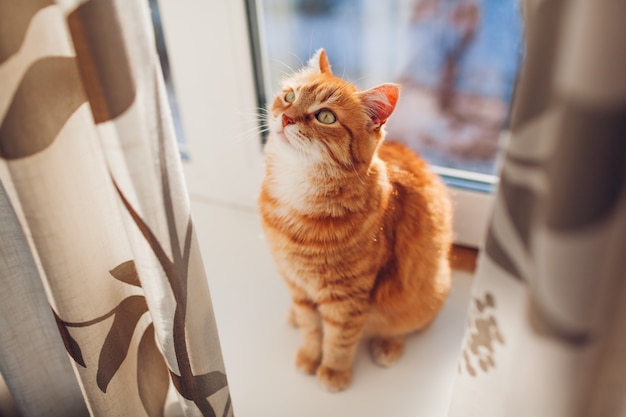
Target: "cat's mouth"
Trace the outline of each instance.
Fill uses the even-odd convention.
[[[300,141],[298,137],[299,135],[297,126],[293,124],[284,125],[278,124],[274,124],[273,129],[274,134],[279,142],[283,143],[293,148],[298,148],[299,143]]]
[[[292,142],[287,135],[284,129],[281,129],[276,131],[276,136],[283,142],[292,146],[293,146]]]
[[[283,129],[276,131],[276,136],[282,140],[288,142],[288,139]]]

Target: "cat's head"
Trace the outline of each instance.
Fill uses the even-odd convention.
[[[268,120],[271,132],[269,145],[272,151],[288,154],[312,163],[327,163],[341,169],[352,170],[360,166],[369,166],[376,150],[384,136],[383,126],[395,108],[400,89],[394,84],[384,84],[366,91],[361,91],[351,84],[333,75],[325,51],[321,48],[310,60],[307,66],[284,81],[282,90],[276,97],[272,105]]]

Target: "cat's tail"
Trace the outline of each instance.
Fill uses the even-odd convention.
[[[474,273],[476,269],[477,263],[478,250],[471,248],[457,245],[453,245],[450,252],[450,264],[452,269],[467,272]]]

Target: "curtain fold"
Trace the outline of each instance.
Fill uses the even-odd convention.
[[[27,394],[24,400],[50,409],[45,414],[17,403],[23,416],[79,416],[56,408],[63,395],[70,396],[93,415],[155,416],[172,415],[199,416],[232,416],[232,407],[206,277],[190,215],[189,203],[153,37],[147,2],[142,0],[22,1],[0,0],[0,157],[5,165],[1,180],[9,186],[17,216],[4,215],[2,233],[18,233],[17,217],[29,241],[1,239],[0,253],[10,253],[22,267],[10,276],[0,273],[4,285],[32,285],[35,297],[32,301],[21,297],[0,305],[1,317],[14,317],[21,302],[37,307],[40,317],[31,330],[10,320],[0,322],[0,348],[14,340],[4,331],[10,329],[24,337],[37,332],[53,333],[43,351],[50,356],[64,346],[71,360],[49,361],[46,368],[19,359],[15,364],[34,373],[54,368],[50,378],[61,378],[71,364],[76,378],[41,400]],[[15,399],[19,399],[20,370],[12,369],[10,356],[0,355],[0,371]],[[76,380],[84,395],[77,397]]]
[[[626,48],[625,2],[606,0],[594,2],[549,0],[530,0],[523,3],[526,26],[526,57],[516,92],[511,125],[512,136],[508,145],[484,252],[480,259],[449,417],[493,416],[580,417],[621,416],[626,414],[626,361],[622,360],[626,347],[626,263],[623,252],[626,247]]]
[[[67,357],[62,341],[45,295],[44,289],[35,263],[15,213],[4,188],[0,181],[0,289],[0,330],[0,375],[10,376],[6,382],[15,402],[24,416],[84,416],[88,415],[79,387]]]

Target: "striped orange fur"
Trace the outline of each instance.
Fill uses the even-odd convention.
[[[317,373],[318,378],[329,390],[341,390],[350,385],[354,352],[360,339],[368,338],[374,362],[384,366],[390,365],[401,356],[406,335],[425,327],[433,320],[444,302],[450,287],[451,206],[444,186],[419,157],[400,144],[384,143],[384,125],[395,106],[399,91],[396,85],[386,84],[363,92],[333,74],[324,51],[320,50],[302,70],[285,80],[284,89],[273,102],[268,120],[271,132],[266,147],[266,172],[258,202],[265,234],[277,267],[293,297],[291,320],[301,329],[303,343],[297,354],[295,366],[308,373]]]

